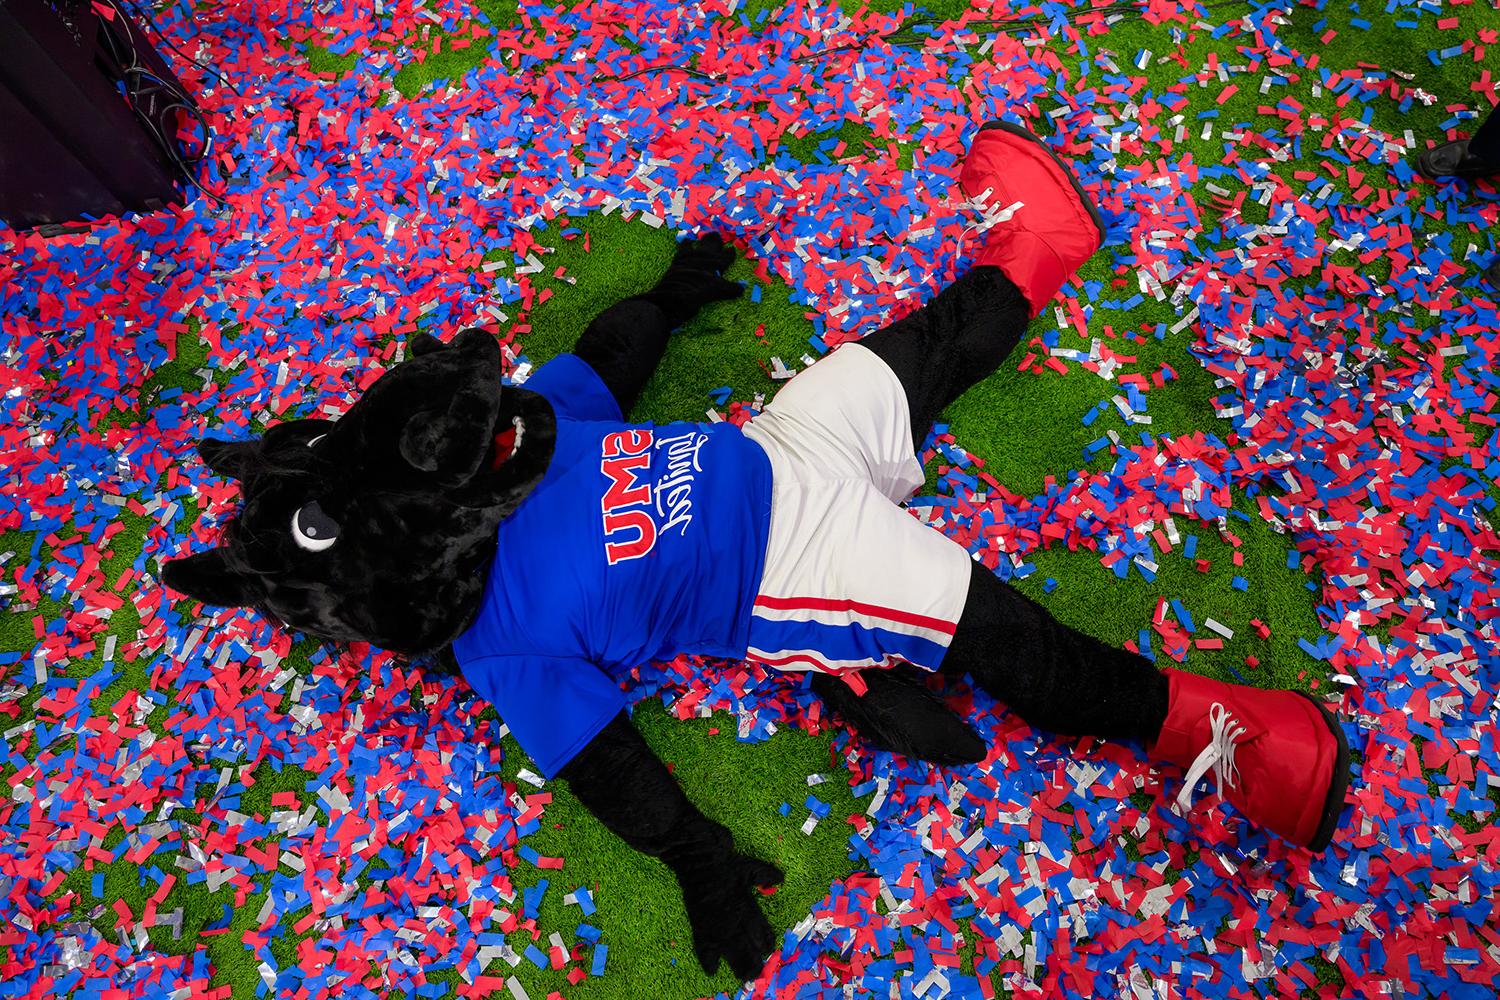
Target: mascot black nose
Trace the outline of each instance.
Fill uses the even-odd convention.
[[[501,358],[498,344],[488,332],[476,328],[463,331],[447,347],[422,346],[402,374],[406,377],[391,387],[397,391],[382,403],[411,413],[401,428],[398,447],[402,459],[415,470],[434,475],[441,484],[461,487],[486,467],[493,451],[493,440],[501,406]]]

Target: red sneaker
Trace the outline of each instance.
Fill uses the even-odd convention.
[[[1225,796],[1249,819],[1293,843],[1319,852],[1328,846],[1335,831],[1349,780],[1350,758],[1344,734],[1328,711],[1310,697],[1299,692],[1234,685],[1183,671],[1169,670],[1168,716],[1151,750],[1157,756],[1187,769],[1183,788],[1175,802],[1180,813],[1188,810],[1196,784],[1212,770],[1221,797]]]
[[[1070,170],[1037,136],[1019,125],[994,120],[981,127],[961,167],[959,183],[965,194],[997,210],[1020,202],[1022,207],[1008,220],[988,232],[984,246],[974,258],[974,265],[996,265],[1020,288],[1036,316],[1056,294],[1060,286],[1100,247],[1105,231],[1101,217]]]

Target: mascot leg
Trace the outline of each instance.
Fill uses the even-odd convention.
[[[972,198],[986,190],[1003,206],[1025,199],[1026,204],[988,235],[971,271],[950,285],[920,309],[859,341],[894,373],[908,402],[909,425],[903,432],[916,450],[943,409],[999,366],[1019,342],[1032,315],[1055,294],[1058,285],[1098,247],[1104,229],[1076,181],[1034,136],[995,125],[980,130],[960,180]],[[874,746],[946,766],[982,760],[985,748],[971,729],[918,680],[904,672],[862,671],[867,690],[858,694],[838,678],[814,675],[812,689]],[[1052,270],[1046,273],[1028,261],[1035,254],[1045,258]],[[829,364],[824,362],[792,383],[800,390],[818,369]],[[779,394],[773,406],[787,402]]]
[[[1042,608],[977,564],[973,566],[965,604],[941,668],[945,674],[964,673],[1035,726],[1063,734],[1141,740],[1158,757],[1188,769],[1179,806],[1185,809],[1197,780],[1212,770],[1223,793],[1249,818],[1295,844],[1321,850],[1332,840],[1349,778],[1349,755],[1342,731],[1325,709],[1303,694],[1227,684],[1181,671],[1159,672],[1148,660],[1063,626]],[[1074,176],[1036,136],[1017,126],[995,121],[980,129],[962,169],[959,182],[969,196],[997,208],[1020,207],[988,233],[971,271],[914,313],[860,341],[896,374],[908,399],[913,447],[919,446],[934,418],[970,386],[992,372],[1019,342],[1029,321],[1101,244],[1105,226]]]
[[[920,444],[937,415],[968,388],[994,371],[1019,342],[1029,321],[1055,296],[1060,286],[1101,246],[1105,225],[1074,176],[1040,139],[1021,127],[992,121],[975,138],[960,174],[960,186],[971,197],[1001,208],[1020,204],[1010,219],[992,228],[972,260],[973,269],[915,312],[860,341],[883,359],[900,379],[909,400],[914,447]]]
[[[941,666],[943,674],[969,674],[975,682],[1034,726],[1064,735],[1149,741],[1157,737],[1168,714],[1169,678],[1144,658],[1062,625],[1041,606],[1002,581],[977,562],[972,566],[965,606]]]
[[[1328,845],[1338,822],[1349,777],[1349,754],[1341,728],[1321,705],[1302,693],[1229,684],[1183,671],[1159,671],[1146,659],[1062,625],[1041,607],[977,564],[973,567],[966,603],[941,668],[945,674],[964,673],[1032,725],[1061,734],[1143,741],[1154,756],[1188,769],[1185,784],[1176,804],[1185,811],[1198,780],[1212,771],[1223,794],[1248,818],[1292,843],[1320,851]]]
[[[906,393],[911,420],[912,447],[917,450],[940,413],[972,386],[995,371],[1019,342],[1029,322],[1028,306],[1018,287],[996,266],[978,266],[948,286],[922,308],[858,341],[878,356],[893,370]]]

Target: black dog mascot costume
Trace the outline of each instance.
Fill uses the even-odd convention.
[[[914,451],[944,407],[1003,362],[1033,317],[1101,243],[1104,226],[1069,170],[1030,132],[998,121],[981,129],[959,175],[962,189],[979,203],[1010,209],[1006,222],[990,230],[970,272],[911,315],[834,353],[794,379],[743,430],[724,424],[633,425],[623,422],[675,329],[709,302],[741,293],[720,275],[734,257],[715,234],[683,245],[657,286],[598,315],[573,350],[542,367],[523,388],[502,387],[500,350],[488,333],[468,329],[446,345],[425,335],[338,420],[296,420],[271,427],[259,441],[201,443],[205,463],[244,484],[244,508],[216,549],[165,564],[165,585],[214,605],[253,605],[312,635],[418,654],[452,649],[474,689],[493,702],[529,754],[631,847],[663,860],[677,876],[704,970],[725,959],[738,977],[754,978],[775,942],[753,891],[781,880],[775,866],[737,852],[730,831],[697,811],[631,724],[614,672],[682,652],[755,659],[776,668],[813,671],[813,688],[872,744],[945,765],[982,761],[988,749],[920,680],[919,671],[964,674],[1034,725],[1059,733],[1143,741],[1158,758],[1188,768],[1180,805],[1207,773],[1246,816],[1294,843],[1320,850],[1330,842],[1342,805],[1349,759],[1340,728],[1306,695],[1230,685],[1153,664],[1063,626],[899,506],[923,481]]]

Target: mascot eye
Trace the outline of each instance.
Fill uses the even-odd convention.
[[[306,504],[295,512],[292,519],[292,533],[294,541],[299,547],[307,551],[320,552],[331,548],[336,542],[339,530],[339,524],[324,512],[317,502],[313,501]]]

